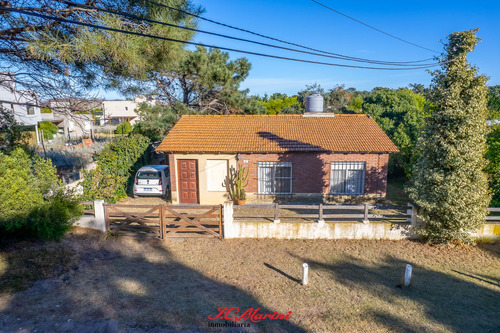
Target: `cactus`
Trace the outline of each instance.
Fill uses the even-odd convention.
[[[246,199],[246,195],[244,187],[248,186],[248,168],[243,166],[239,165],[235,175],[236,198],[236,199],[240,200],[244,200]]]
[[[245,200],[246,198],[245,187],[249,184],[248,173],[249,175],[248,167],[245,167],[238,164],[238,168],[231,167],[230,174],[226,178],[224,185],[228,188],[229,192],[229,196],[230,196],[232,200]]]

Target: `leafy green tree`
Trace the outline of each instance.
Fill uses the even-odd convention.
[[[316,94],[324,95],[325,94],[325,90],[321,87],[321,85],[315,82],[315,83],[310,85],[306,85],[305,89],[298,92],[297,94],[298,98],[298,102],[299,102],[303,109],[305,109],[305,105],[306,99],[309,95]],[[325,103],[324,106],[325,108]]]
[[[442,69],[434,72],[432,84],[435,92],[435,107],[430,117],[426,118],[426,124],[419,141],[420,156],[415,166],[409,195],[422,209],[422,217],[426,226],[419,232],[431,242],[470,242],[469,232],[474,232],[484,223],[487,213],[486,209],[490,201],[487,174],[483,171],[485,164],[486,138],[488,131],[486,105],[487,89],[485,85],[486,77],[477,74],[477,68],[468,64],[467,55],[477,44],[476,29],[452,34],[448,36]]]
[[[283,109],[287,113],[300,113],[300,105],[298,101],[298,97],[296,96],[289,97],[285,94],[275,93],[266,101],[262,101],[262,105],[266,108],[267,114],[274,115],[279,113],[283,113]]]
[[[351,98],[348,105],[347,104],[346,110],[349,111],[356,113],[360,113],[363,111],[363,107],[364,99],[362,94],[358,92],[356,92],[351,95]]]
[[[161,141],[164,137],[180,118],[182,114],[189,114],[194,112],[184,104],[179,102],[171,106],[167,106],[157,105],[151,106],[145,103],[142,104],[137,111],[141,119],[134,126],[133,132],[136,133],[141,134],[147,137],[152,141]]]
[[[386,88],[377,88],[365,98],[363,105],[363,112],[369,114],[381,127],[396,145],[400,149],[400,153],[394,155],[391,159],[389,167],[391,174],[399,174],[402,170],[407,177],[411,177],[412,171],[412,167],[418,156],[418,152],[415,148],[420,131],[424,124],[424,119],[430,114],[430,105],[423,96],[415,93],[408,89],[402,89],[394,90]]]
[[[500,207],[500,125],[495,125],[491,132],[488,136],[487,145],[488,145],[487,150],[486,157],[489,162],[485,170],[488,174],[490,188],[492,192],[493,196],[490,205],[494,207]]]
[[[492,120],[500,120],[500,85],[495,86],[489,87],[488,96],[487,95],[488,100],[487,107],[488,107],[489,115],[489,119]]]
[[[328,92],[324,93],[323,98],[324,96],[324,102],[326,106],[326,111],[336,113],[344,113],[347,109],[347,108],[350,103],[352,93],[346,90],[344,85],[336,85],[335,87],[328,90]]]
[[[43,135],[46,140],[51,140],[54,136],[54,135],[58,133],[58,128],[56,125],[49,121],[43,121],[39,123],[39,128],[42,132],[43,130]]]
[[[207,114],[212,114],[216,113],[223,114],[265,114],[266,110],[264,106],[260,103],[258,97],[252,96],[248,96],[249,90],[229,90],[221,91],[218,99],[217,103],[223,107],[220,112],[216,112],[210,108],[198,113]]]
[[[239,90],[240,83],[247,77],[251,66],[246,58],[241,58],[234,60],[229,60],[229,54],[218,49],[207,49],[203,47],[199,47],[194,51],[184,50],[179,56],[175,63],[154,69],[146,79],[157,94],[169,105],[181,102],[201,113],[220,114],[234,113],[244,109],[246,93]],[[124,85],[129,83],[123,80]]]

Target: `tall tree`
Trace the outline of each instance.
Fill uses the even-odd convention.
[[[493,126],[491,133],[488,136],[487,144],[488,144],[486,156],[489,162],[485,170],[488,174],[490,187],[492,194],[491,206],[496,207],[500,207],[500,125],[497,124]]]
[[[183,45],[179,43],[131,35],[58,21],[57,19],[66,19],[82,23],[182,40],[190,40],[194,32],[173,27],[133,19],[102,11],[93,7],[132,14],[141,17],[194,28],[196,24],[193,18],[182,13],[141,0],[97,0],[84,2],[92,7],[80,6],[68,1],[38,0],[10,0],[2,2],[2,6],[34,14],[48,15],[56,19],[30,16],[25,13],[13,12],[6,9],[0,11],[0,70],[15,72],[19,85],[38,91],[42,99],[66,96],[80,96],[99,85],[106,85],[108,81],[103,77],[142,77],[154,67],[166,68],[176,61],[183,50]],[[193,6],[189,0],[157,0],[156,2],[200,14],[201,9]]]
[[[363,105],[363,111],[373,117],[374,119],[388,135],[398,147],[400,152],[391,158],[389,168],[390,174],[399,174],[403,172],[409,178],[411,177],[412,167],[419,154],[415,149],[419,132],[423,126],[425,117],[429,115],[429,104],[423,96],[415,93],[408,89],[402,89],[394,90],[386,88],[377,88],[365,98]]]
[[[488,98],[488,105],[487,103],[489,114],[489,119],[491,120],[495,120],[500,121],[500,85],[495,85],[497,86],[493,86],[489,87]]]
[[[350,104],[352,93],[348,90],[346,90],[344,85],[336,85],[335,87],[330,89],[323,95],[325,100],[326,111],[336,113],[343,113],[347,110],[347,106]]]
[[[180,118],[182,114],[189,114],[193,112],[184,104],[179,102],[171,106],[167,105],[156,105],[152,106],[144,103],[136,110],[140,117],[140,121],[137,122],[134,127],[134,132],[141,134],[147,137],[152,141],[158,141],[163,139],[164,137]]]
[[[321,85],[316,82],[315,83],[310,85],[306,85],[306,88],[302,90],[297,93],[298,98],[298,102],[299,102],[303,109],[305,109],[306,98],[310,95],[315,94],[317,94],[324,95],[325,91],[321,86]],[[325,108],[325,103],[324,105],[324,110]]]
[[[477,44],[476,29],[452,34],[448,36],[444,58],[441,64],[442,69],[433,73],[433,81],[435,108],[427,121],[419,142],[421,153],[420,157],[414,168],[413,183],[409,190],[410,197],[423,209],[422,217],[426,225],[420,232],[432,242],[470,242],[470,233],[478,229],[484,222],[487,213],[486,209],[491,199],[488,188],[488,179],[483,169],[486,164],[485,156],[488,128],[486,122],[487,117],[486,98],[487,92],[486,77],[477,74],[477,68],[467,63],[467,54],[473,50]]]
[[[184,50],[180,52],[176,61],[168,66],[161,64],[149,68],[139,75],[132,75],[125,79],[121,76],[116,77],[113,82],[122,91],[131,91],[136,88],[139,82],[142,93],[157,94],[163,102],[171,106],[179,102],[183,103],[201,113],[212,113],[223,114],[241,112],[245,108],[241,104],[247,95],[239,89],[240,84],[248,75],[251,65],[246,58],[239,58],[235,60],[229,60],[229,54],[218,49],[207,49],[200,46],[194,51]]]

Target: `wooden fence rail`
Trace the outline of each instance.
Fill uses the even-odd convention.
[[[115,233],[127,231],[138,232],[138,231],[157,235],[162,239],[172,237],[222,237],[222,206],[191,206],[145,205],[104,204],[106,226],[106,230]]]
[[[500,215],[496,215],[498,216],[486,216],[486,220],[489,221],[494,221],[500,223]],[[489,210],[487,211],[497,213],[495,212],[500,212],[500,208],[493,208],[491,207],[486,209]]]
[[[94,202],[95,201],[81,201],[80,204],[84,206],[90,206],[93,208],[89,209],[84,208],[83,211],[84,215],[95,215]]]
[[[244,208],[266,208],[274,213],[260,213],[256,214],[252,213],[246,213],[235,214],[233,218],[265,218],[274,219],[274,221],[279,221],[282,219],[295,219],[299,218],[308,219],[317,219],[320,221],[324,221],[324,219],[361,219],[365,222],[367,222],[371,219],[379,219],[384,218],[384,215],[370,214],[368,210],[374,210],[376,206],[367,204],[359,205],[326,205],[322,204],[308,205],[299,205],[277,204],[266,204],[248,205]],[[280,209],[287,209],[291,210],[295,209],[310,210],[317,210],[317,213],[301,213],[290,215],[285,215],[280,213]],[[356,210],[361,211],[358,213],[347,213],[329,214],[324,212],[331,210]],[[396,216],[392,214],[391,218],[400,218],[407,219],[407,215]]]

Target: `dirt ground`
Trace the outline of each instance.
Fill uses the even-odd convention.
[[[20,247],[33,249],[58,248],[73,254],[67,265],[57,266],[51,277],[32,283],[28,289],[15,293],[0,290],[0,332],[387,332],[495,332],[500,326],[500,244],[482,244],[477,247],[435,247],[413,241],[323,240],[298,240],[248,239],[234,240],[198,239],[162,241],[150,238],[112,237],[108,239],[101,233],[75,229],[59,243],[12,245],[0,250],[0,258],[4,258],[4,266],[0,266],[0,280],[11,273],[13,260]],[[288,320],[263,320],[257,323],[249,322],[250,327],[212,328],[209,323],[224,323],[225,319],[210,321],[207,316],[217,314],[220,307],[238,307],[242,312],[250,308],[260,308],[259,313],[267,314],[292,312]],[[398,288],[406,262],[413,266],[413,284],[407,289]],[[303,287],[300,282],[303,262],[309,263],[309,284]]]

